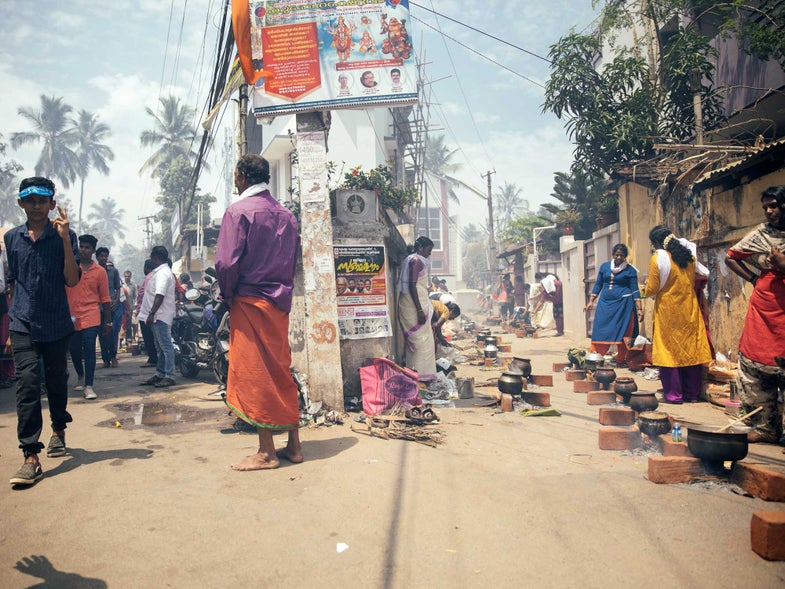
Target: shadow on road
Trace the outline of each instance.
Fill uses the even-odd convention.
[[[144,459],[150,458],[153,454],[153,450],[143,449],[125,449],[94,451],[89,451],[82,449],[68,447],[68,458],[52,469],[46,471],[45,475],[47,478],[63,474],[82,466],[108,460],[119,460]]]
[[[28,589],[58,588],[65,589],[103,589],[107,587],[107,583],[101,579],[89,578],[73,573],[56,570],[47,557],[39,555],[33,555],[20,559],[13,567],[24,574],[41,579],[41,583],[31,585]]]

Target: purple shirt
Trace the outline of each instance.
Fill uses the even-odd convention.
[[[274,199],[268,190],[247,197],[229,206],[224,214],[218,239],[215,266],[222,297],[227,301],[237,296],[247,296],[267,299],[282,311],[290,312],[293,292],[293,283],[300,243],[296,220],[293,214]]]

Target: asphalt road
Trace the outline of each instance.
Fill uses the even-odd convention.
[[[437,449],[411,442],[372,438],[352,432],[350,418],[343,425],[302,430],[305,463],[262,472],[233,472],[227,465],[255,450],[255,436],[231,433],[232,418],[209,396],[214,384],[184,379],[166,393],[139,385],[151,372],[140,367],[142,359],[123,355],[120,368],[99,370],[95,387],[100,399],[89,403],[72,391],[69,407],[75,422],[67,429],[68,456],[42,460],[45,476],[35,487],[19,490],[0,484],[0,587],[31,587],[529,587],[784,587],[785,563],[765,561],[750,550],[750,519],[755,510],[785,510],[785,505],[742,496],[727,484],[657,485],[646,480],[646,453],[599,451],[597,411],[557,373],[551,393],[561,417],[526,417],[475,405],[480,399],[460,401],[455,409],[436,409],[447,439]],[[7,479],[22,463],[16,440],[13,392],[0,389],[0,474]],[[563,338],[515,339],[513,352],[530,357],[536,374],[549,374],[552,362],[563,361],[571,342]],[[683,418],[708,423],[726,423],[724,413],[706,404],[676,407]],[[747,459],[785,469],[780,447],[753,447]],[[500,373],[461,364],[458,376],[475,376],[478,384]],[[638,379],[641,388],[657,385]]]

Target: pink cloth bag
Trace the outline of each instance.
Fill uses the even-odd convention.
[[[399,403],[408,406],[422,405],[422,399],[419,391],[418,376],[416,372],[404,368],[385,358],[375,358],[372,365],[359,368],[362,392],[363,410],[367,415],[377,415]]]

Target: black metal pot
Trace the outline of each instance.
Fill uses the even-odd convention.
[[[736,461],[745,458],[748,452],[748,445],[747,434],[736,431],[732,428],[725,432],[717,433],[718,426],[697,425],[687,427],[687,444],[690,451],[693,455],[704,460],[714,462]]]
[[[521,372],[521,373],[524,378],[528,378],[531,374],[532,368],[530,359],[523,358],[519,357],[515,357],[510,361],[509,366],[510,368]]]
[[[644,412],[639,415],[638,425],[641,432],[651,437],[655,437],[669,432],[671,428],[669,419],[667,413],[650,411],[648,412]]]
[[[499,390],[503,393],[519,396],[522,394],[523,386],[523,377],[521,373],[516,371],[504,371],[497,382]]]

